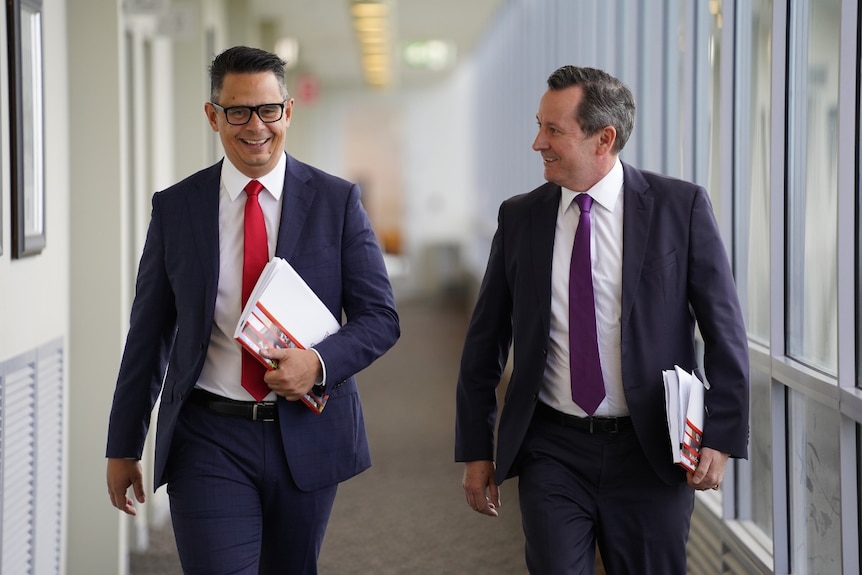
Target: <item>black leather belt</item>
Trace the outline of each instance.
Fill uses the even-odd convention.
[[[546,421],[592,433],[615,433],[632,428],[631,417],[579,417],[563,413],[554,409],[547,405],[540,402],[536,406],[535,412],[536,416]]]
[[[249,402],[230,399],[209,392],[196,387],[192,392],[189,401],[197,405],[202,406],[215,413],[222,415],[257,421],[276,421],[278,417],[277,403],[272,401],[258,402]]]

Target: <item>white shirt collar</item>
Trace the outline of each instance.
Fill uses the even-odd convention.
[[[231,162],[226,156],[223,161],[221,176],[223,184],[232,202],[237,198],[251,179],[247,176],[241,173]],[[283,191],[286,168],[286,152],[283,152],[276,166],[268,173],[260,178],[256,178],[275,199],[279,200]]]
[[[619,197],[623,182],[623,172],[621,161],[617,158],[611,170],[591,188],[586,191],[593,199],[609,211],[613,212]],[[566,188],[562,188],[562,192],[561,205],[568,207],[579,193]]]

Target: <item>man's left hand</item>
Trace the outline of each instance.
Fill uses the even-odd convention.
[[[722,483],[729,454],[718,451],[707,447],[702,447],[699,463],[694,473],[687,472],[687,481],[690,486],[697,490],[701,490],[718,489]]]
[[[297,401],[310,391],[314,385],[322,376],[322,367],[315,351],[292,348],[271,348],[261,350],[261,355],[277,362],[279,368],[265,372],[264,381],[278,395],[290,401]]]

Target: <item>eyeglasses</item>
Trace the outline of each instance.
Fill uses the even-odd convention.
[[[232,125],[245,125],[252,119],[252,113],[256,113],[262,122],[267,123],[271,123],[279,121],[283,116],[286,99],[280,103],[263,104],[258,106],[237,106],[223,107],[213,102],[210,103],[217,109],[223,112],[228,123]]]

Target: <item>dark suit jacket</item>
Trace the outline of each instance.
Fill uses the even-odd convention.
[[[623,388],[637,436],[655,471],[667,482],[684,480],[684,472],[672,463],[664,406],[661,371],[677,365],[689,371],[697,367],[694,330],[696,320],[705,344],[704,369],[711,388],[706,395],[707,416],[702,444],[738,457],[747,457],[748,429],[748,354],[747,339],[730,267],[706,191],[700,186],[638,170],[624,163],[624,211],[621,318],[621,351]],[[494,460],[494,428],[497,412],[496,390],[511,348],[513,353],[512,371],[499,424],[496,464],[497,483],[517,474],[516,457],[533,414],[543,376],[549,342],[551,287],[551,265],[556,217],[561,195],[560,187],[549,182],[529,193],[508,199],[501,206],[487,267],[465,340],[457,389],[456,461]]]
[[[394,344],[400,333],[392,291],[378,244],[360,200],[359,187],[288,157],[276,254],[291,264],[338,319],[344,311],[347,321],[340,331],[315,346],[325,363],[330,400],[322,414],[314,414],[301,402],[277,401],[284,448],[296,485],[307,491],[340,482],[368,468],[370,460],[360,400],[353,375],[373,362]],[[162,389],[156,437],[154,476],[156,488],[166,482],[165,468],[178,415],[196,383],[205,360],[213,324],[219,270],[218,217],[221,162],[216,164],[153,196],[151,221],[140,263],[130,325],[113,402],[108,433],[107,457],[140,458],[154,402]]]

